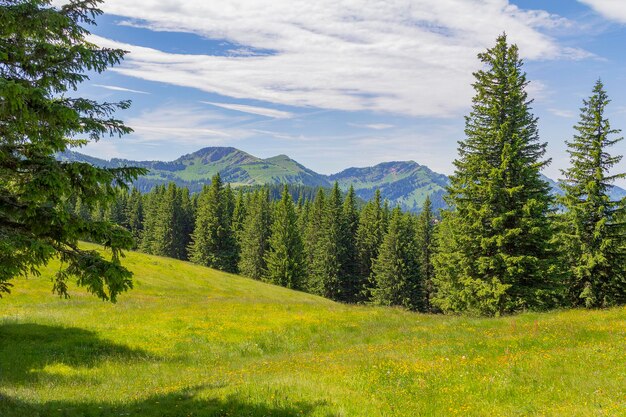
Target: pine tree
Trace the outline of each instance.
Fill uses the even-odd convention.
[[[139,248],[141,251],[149,254],[157,254],[157,241],[158,217],[159,207],[165,193],[165,188],[163,185],[159,185],[151,189],[153,190],[144,197],[144,217],[143,232],[141,241]]]
[[[316,194],[313,202],[310,208],[308,216],[308,222],[306,228],[306,232],[304,236],[304,240],[307,270],[311,268],[315,261],[317,247],[323,231],[323,221],[326,202],[325,203],[326,198],[323,189],[319,188]],[[314,285],[309,274],[307,281],[307,289],[311,292]]]
[[[345,258],[345,249],[344,245],[345,233],[345,222],[343,216],[343,205],[342,196],[336,181],[324,208],[321,219],[321,232],[314,248],[312,262],[309,266],[309,288],[311,292],[337,301],[341,295],[342,283],[343,262]]]
[[[418,261],[420,265],[420,274],[423,284],[423,306],[426,311],[432,311],[432,306],[430,300],[433,290],[433,281],[434,271],[432,261],[435,246],[434,237],[434,233],[435,221],[432,209],[432,203],[428,195],[417,220],[416,231],[416,241],[418,257]]]
[[[97,7],[100,2],[95,0],[65,2],[61,5],[52,5],[48,0],[3,0],[0,7],[0,296],[13,286],[9,281],[20,275],[39,274],[39,268],[57,257],[61,265],[53,280],[53,292],[68,297],[68,280],[74,277],[77,284],[102,299],[114,301],[118,294],[132,287],[132,273],[121,265],[121,250],[132,248],[132,237],[124,228],[107,221],[96,221],[72,214],[67,204],[70,199],[79,200],[87,211],[115,200],[118,187],[126,189],[128,184],[147,171],[128,167],[112,168],[95,167],[81,162],[60,161],[56,155],[110,136],[120,136],[133,131],[113,117],[116,110],[129,108],[130,102],[102,103],[73,94],[88,77],[88,73],[101,73],[109,67],[120,63],[125,54],[123,50],[99,47],[88,41],[89,33],[85,26],[95,24],[95,18],[102,13]],[[108,249],[106,259],[100,251],[82,249],[77,242],[87,239],[105,245]]]
[[[562,172],[565,177],[561,184],[566,194],[559,200],[567,211],[563,216],[563,228],[559,239],[569,267],[568,294],[571,304],[589,307],[605,307],[626,302],[626,225],[618,219],[620,210],[625,210],[619,201],[612,201],[609,194],[613,182],[617,179],[626,177],[625,173],[611,174],[611,168],[621,161],[622,156],[612,156],[607,149],[623,139],[614,137],[621,131],[611,128],[609,120],[605,116],[605,110],[610,101],[602,83],[599,79],[594,86],[592,97],[583,101],[579,121],[575,127],[576,133],[572,141],[566,142],[571,160],[571,166]]]
[[[256,279],[260,279],[265,276],[267,268],[265,258],[269,248],[269,242],[271,223],[271,209],[268,189],[264,189],[255,191],[247,206],[247,214],[244,220],[239,242],[241,250],[239,264],[239,270],[241,274]]]
[[[500,35],[494,47],[478,55],[485,68],[475,73],[473,106],[470,115],[466,117],[465,140],[459,142],[459,158],[454,162],[455,172],[450,179],[447,201],[454,212],[444,216],[443,221],[452,221],[455,226],[454,234],[446,235],[451,241],[442,246],[449,252],[441,252],[435,261],[437,293],[432,302],[445,311],[465,311],[492,316],[528,308],[540,308],[549,300],[546,294],[554,284],[550,280],[552,228],[549,219],[552,201],[548,184],[540,178],[540,170],[550,162],[542,159],[547,145],[539,142],[536,118],[530,113],[532,100],[528,99],[525,89],[528,84],[516,46],[507,44],[506,35]]]
[[[412,221],[409,215],[403,214],[399,208],[395,208],[390,215],[388,230],[385,235],[379,253],[372,266],[372,301],[376,304],[401,306],[411,310],[423,309],[422,284],[420,274],[420,266],[418,262],[418,255],[415,242],[415,230],[412,226]]]
[[[357,244],[359,271],[355,285],[361,288],[361,297],[359,301],[362,301],[368,297],[367,288],[372,271],[372,261],[378,256],[378,252],[383,239],[385,226],[384,225],[380,191],[376,190],[375,194],[373,199],[367,202],[360,214],[359,223],[356,240]]]
[[[141,239],[143,228],[144,217],[143,210],[143,197],[137,188],[133,188],[130,194],[126,208],[127,227],[131,232],[135,240],[135,248],[137,248]]]
[[[304,248],[297,224],[297,218],[293,201],[286,185],[281,199],[276,205],[274,212],[269,243],[270,249],[266,255],[267,273],[266,277],[269,282],[289,288],[300,289],[306,276]]]
[[[353,303],[360,300],[362,288],[362,282],[358,279],[359,267],[359,260],[357,244],[357,232],[359,225],[359,215],[354,187],[350,187],[343,204],[343,217],[345,224],[342,238],[343,240],[342,244],[344,249],[344,254],[340,273],[342,280],[342,301]]]
[[[231,228],[230,205],[230,201],[219,174],[217,174],[212,178],[210,187],[205,187],[199,197],[195,227],[192,236],[192,241],[189,248],[189,257],[192,262],[229,272],[235,272],[237,265],[237,252],[236,241]]]

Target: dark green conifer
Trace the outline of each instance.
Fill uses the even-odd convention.
[[[323,231],[323,220],[326,202],[325,203],[326,198],[323,189],[319,188],[311,205],[308,216],[308,220],[304,237],[304,241],[306,258],[306,262],[308,269],[314,264],[315,252]],[[312,284],[310,275],[307,280],[307,289]]]
[[[430,300],[433,290],[433,284],[432,280],[434,275],[434,270],[432,262],[435,247],[434,234],[435,220],[432,209],[432,205],[429,195],[425,201],[421,211],[417,219],[416,230],[416,240],[418,259],[420,266],[420,273],[423,286],[423,306],[426,311],[432,311],[432,306]]]
[[[269,282],[289,288],[300,289],[306,276],[306,269],[304,248],[297,224],[297,218],[293,201],[287,187],[285,186],[281,200],[276,204],[272,220],[271,235],[269,242],[270,248],[266,255],[267,273],[266,277]]]
[[[383,305],[396,305],[412,310],[418,310],[423,308],[422,282],[420,276],[420,266],[418,260],[418,253],[415,242],[415,229],[410,215],[401,213],[400,208],[395,208],[390,215],[388,230],[385,235],[379,253],[372,266],[372,279],[373,283],[371,291],[373,303]]]
[[[271,223],[271,207],[269,199],[269,190],[266,187],[253,193],[246,210],[247,214],[244,220],[242,230],[239,235],[241,252],[240,251],[239,269],[240,273],[246,276],[256,279],[260,279],[264,277],[267,270],[265,258],[269,248],[269,242]]]
[[[367,202],[360,214],[359,223],[356,240],[357,244],[359,271],[355,285],[362,288],[360,302],[369,297],[367,288],[372,271],[372,261],[378,256],[378,252],[384,235],[384,229],[383,214],[380,191],[376,190],[375,194],[373,199]]]
[[[606,107],[610,102],[602,82],[598,80],[594,87],[592,96],[583,102],[579,121],[575,127],[576,133],[572,141],[566,142],[572,165],[562,172],[564,176],[562,184],[565,194],[559,201],[567,210],[563,217],[563,226],[560,239],[569,270],[567,285],[569,300],[574,306],[583,305],[589,307],[605,307],[626,302],[626,226],[618,217],[624,206],[618,201],[612,201],[609,194],[613,182],[617,179],[626,177],[624,173],[611,173],[611,169],[620,162],[622,155],[612,156],[607,149],[624,139],[616,136],[620,131],[612,128],[605,114]]]
[[[342,286],[343,261],[345,260],[345,235],[346,231],[343,213],[343,205],[342,196],[336,181],[324,208],[321,219],[321,232],[314,248],[312,262],[309,266],[309,288],[311,292],[336,300],[340,299]]]
[[[451,241],[444,244],[435,260],[437,293],[432,302],[444,311],[465,311],[478,314],[495,315],[517,311],[528,308],[539,308],[550,302],[547,294],[554,286],[551,280],[551,267],[553,256],[550,244],[553,234],[549,218],[552,200],[548,184],[541,179],[540,172],[550,161],[542,160],[547,145],[539,141],[536,118],[531,114],[531,103],[525,90],[528,84],[516,46],[507,44],[506,35],[500,35],[494,47],[478,55],[485,68],[475,73],[473,106],[470,115],[466,117],[465,140],[459,142],[459,156],[455,163],[455,173],[451,177],[447,200],[453,212],[443,217],[443,222],[452,221],[455,227],[452,233],[443,235]]]
[[[358,279],[359,269],[359,258],[357,244],[357,232],[359,225],[359,215],[354,187],[350,187],[343,204],[343,211],[344,229],[342,237],[343,243],[344,253],[340,275],[342,282],[342,300],[348,302],[353,303],[360,300],[362,288],[362,282]]]
[[[235,272],[237,265],[237,244],[231,227],[230,206],[230,201],[226,190],[223,185],[220,175],[216,174],[212,179],[210,186],[204,188],[199,198],[195,225],[189,250],[189,257],[192,262],[229,272]]]

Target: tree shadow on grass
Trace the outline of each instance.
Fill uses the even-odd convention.
[[[73,368],[89,368],[94,367],[106,360],[114,360],[118,362],[135,362],[157,359],[145,351],[134,349],[102,339],[94,332],[78,328],[70,328],[27,323],[5,323],[0,325],[0,386],[5,384],[22,385],[36,382],[42,375],[42,371],[46,366],[63,365]]]
[[[211,399],[197,398],[196,393],[202,388],[195,388],[163,395],[159,395],[135,402],[123,404],[97,403],[80,403],[68,401],[55,401],[44,403],[31,403],[0,395],[0,415],[4,417],[93,417],[126,416],[157,417],[224,417],[228,416],[237,417],[294,417],[311,416],[320,407],[324,406],[325,402],[310,403],[300,402],[294,402],[287,405],[273,405],[245,402],[234,397],[229,397],[225,399]],[[335,414],[316,414],[328,417],[333,417]]]

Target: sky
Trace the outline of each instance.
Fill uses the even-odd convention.
[[[445,175],[452,173],[458,140],[464,139],[464,117],[471,107],[473,72],[481,68],[476,55],[494,44],[496,37],[505,31],[510,42],[518,45],[530,83],[528,89],[539,124],[540,138],[549,144],[547,156],[553,160],[544,173],[556,179],[569,162],[564,140],[571,139],[583,99],[589,96],[596,80],[601,77],[612,101],[606,112],[614,128],[626,129],[626,0],[260,0],[105,0],[97,26],[90,27],[90,41],[101,46],[121,48],[129,51],[123,63],[100,74],[92,74],[77,93],[98,100],[132,100],[132,108],[116,113],[135,132],[122,138],[105,139],[84,148],[80,152],[107,159],[114,157],[141,160],[172,160],[207,146],[232,146],[262,158],[284,153],[315,171],[328,174],[354,166],[367,166],[386,161],[413,160]],[[626,154],[626,141],[614,146],[612,153]],[[626,172],[626,159],[616,169]]]

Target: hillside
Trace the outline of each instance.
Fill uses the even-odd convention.
[[[325,176],[308,169],[284,155],[263,159],[251,155],[235,148],[227,147],[209,147],[181,157],[171,162],[151,161],[136,161],[120,159],[103,160],[91,157],[76,152],[71,152],[59,155],[61,160],[83,161],[102,167],[136,166],[147,168],[151,171],[136,182],[136,186],[143,191],[148,191],[156,185],[166,183],[171,181],[180,186],[186,186],[193,191],[198,191],[214,175],[219,172],[225,182],[230,182],[233,186],[246,185],[279,184],[287,183],[315,187],[330,187],[329,183]]]
[[[225,182],[230,182],[233,186],[273,184],[290,184],[311,187],[331,187],[336,180],[344,192],[353,184],[357,195],[362,200],[369,200],[377,189],[381,189],[381,196],[389,201],[392,206],[399,205],[405,210],[416,212],[420,210],[426,197],[430,194],[434,209],[445,207],[443,198],[448,180],[447,176],[434,172],[427,167],[412,161],[399,161],[382,163],[371,167],[351,168],[328,176],[314,172],[285,155],[262,159],[232,147],[209,147],[181,157],[171,162],[153,161],[135,161],[123,159],[104,160],[74,152],[68,152],[57,156],[62,160],[80,161],[104,167],[137,166],[147,168],[150,172],[136,181],[135,186],[143,191],[148,191],[156,185],[174,182],[178,185],[187,187],[193,192],[199,191],[203,185],[209,182],[212,176],[219,172]],[[613,186],[611,197],[615,200],[626,197],[626,190]],[[549,182],[555,194],[562,193],[558,183],[544,176],[545,180]]]
[[[41,278],[17,279],[13,294],[0,300],[0,415],[4,417],[41,416],[51,417],[72,416],[370,416],[626,416],[626,360],[626,308],[599,311],[571,311],[522,315],[497,319],[479,319],[412,314],[398,309],[340,305],[321,298],[165,258],[129,253],[123,262],[135,272],[135,289],[121,296],[117,305],[107,304],[71,287],[72,298],[66,301],[50,294],[50,278],[58,265],[50,265]]]
[[[381,192],[381,196],[387,199],[394,205],[399,205],[405,210],[418,212],[427,196],[431,196],[434,209],[446,206],[443,200],[448,179],[445,175],[433,172],[428,167],[420,165],[412,161],[398,161],[394,162],[382,163],[372,167],[358,168],[349,168],[339,173],[328,176],[331,182],[337,181],[342,189],[347,189],[353,184],[357,195],[365,200],[371,199],[378,188]]]

